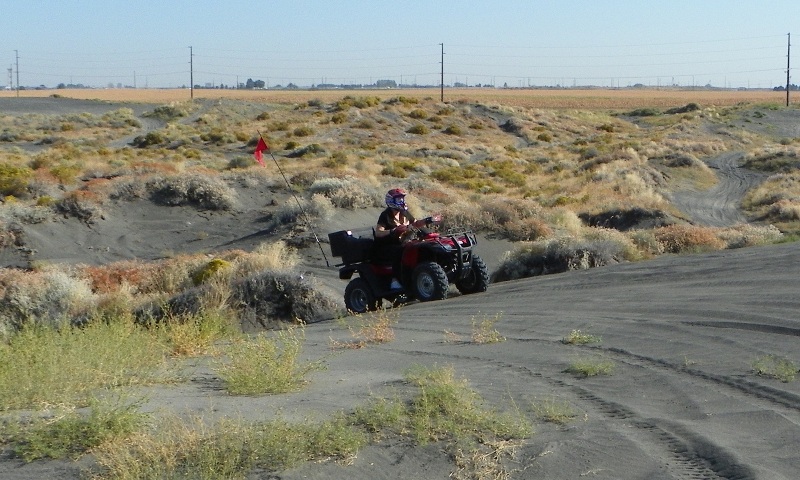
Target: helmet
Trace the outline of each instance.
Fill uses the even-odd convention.
[[[406,193],[403,189],[396,188],[388,191],[386,195],[385,200],[387,207],[398,210],[406,210],[407,208],[404,200]]]

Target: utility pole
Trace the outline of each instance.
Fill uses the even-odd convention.
[[[190,99],[194,100],[193,99],[193,59],[192,46],[189,46],[190,52]]]
[[[443,43],[440,43],[441,47],[441,72],[440,95],[440,99],[443,103],[444,101],[444,52]]]
[[[786,74],[787,72],[786,87],[786,106],[788,107],[790,104],[790,45],[791,47],[790,40],[790,32],[787,35],[787,67]]]
[[[19,59],[18,50],[15,50],[16,70],[16,96],[19,97]]]

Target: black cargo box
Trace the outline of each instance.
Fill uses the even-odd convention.
[[[374,243],[374,239],[370,237],[354,237],[351,231],[339,231],[328,234],[330,244],[331,252],[334,257],[341,257],[344,264],[355,263],[369,260],[372,254]]]

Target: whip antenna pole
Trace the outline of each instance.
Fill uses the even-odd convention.
[[[291,186],[291,185],[271,150],[264,140],[262,134],[258,131],[261,142],[258,145],[264,145],[269,153],[285,182],[288,188],[295,200],[319,248],[326,263],[326,266],[330,267],[331,266],[318,237],[313,227],[309,217],[298,198]],[[258,146],[255,153],[261,153]],[[261,157],[256,156],[257,160]]]

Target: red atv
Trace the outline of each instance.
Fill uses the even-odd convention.
[[[409,236],[402,247],[399,280],[403,288],[398,290],[390,289],[392,274],[392,260],[379,258],[375,243],[373,230],[362,236],[355,236],[352,231],[341,231],[328,234],[333,257],[342,257],[342,263],[337,265],[340,279],[350,280],[345,290],[344,298],[347,309],[355,314],[376,310],[381,307],[384,299],[396,304],[416,299],[423,301],[447,299],[449,286],[452,282],[463,295],[487,291],[489,283],[488,269],[483,260],[473,251],[477,241],[473,231],[441,234],[410,227]],[[355,272],[358,276],[353,278]]]

